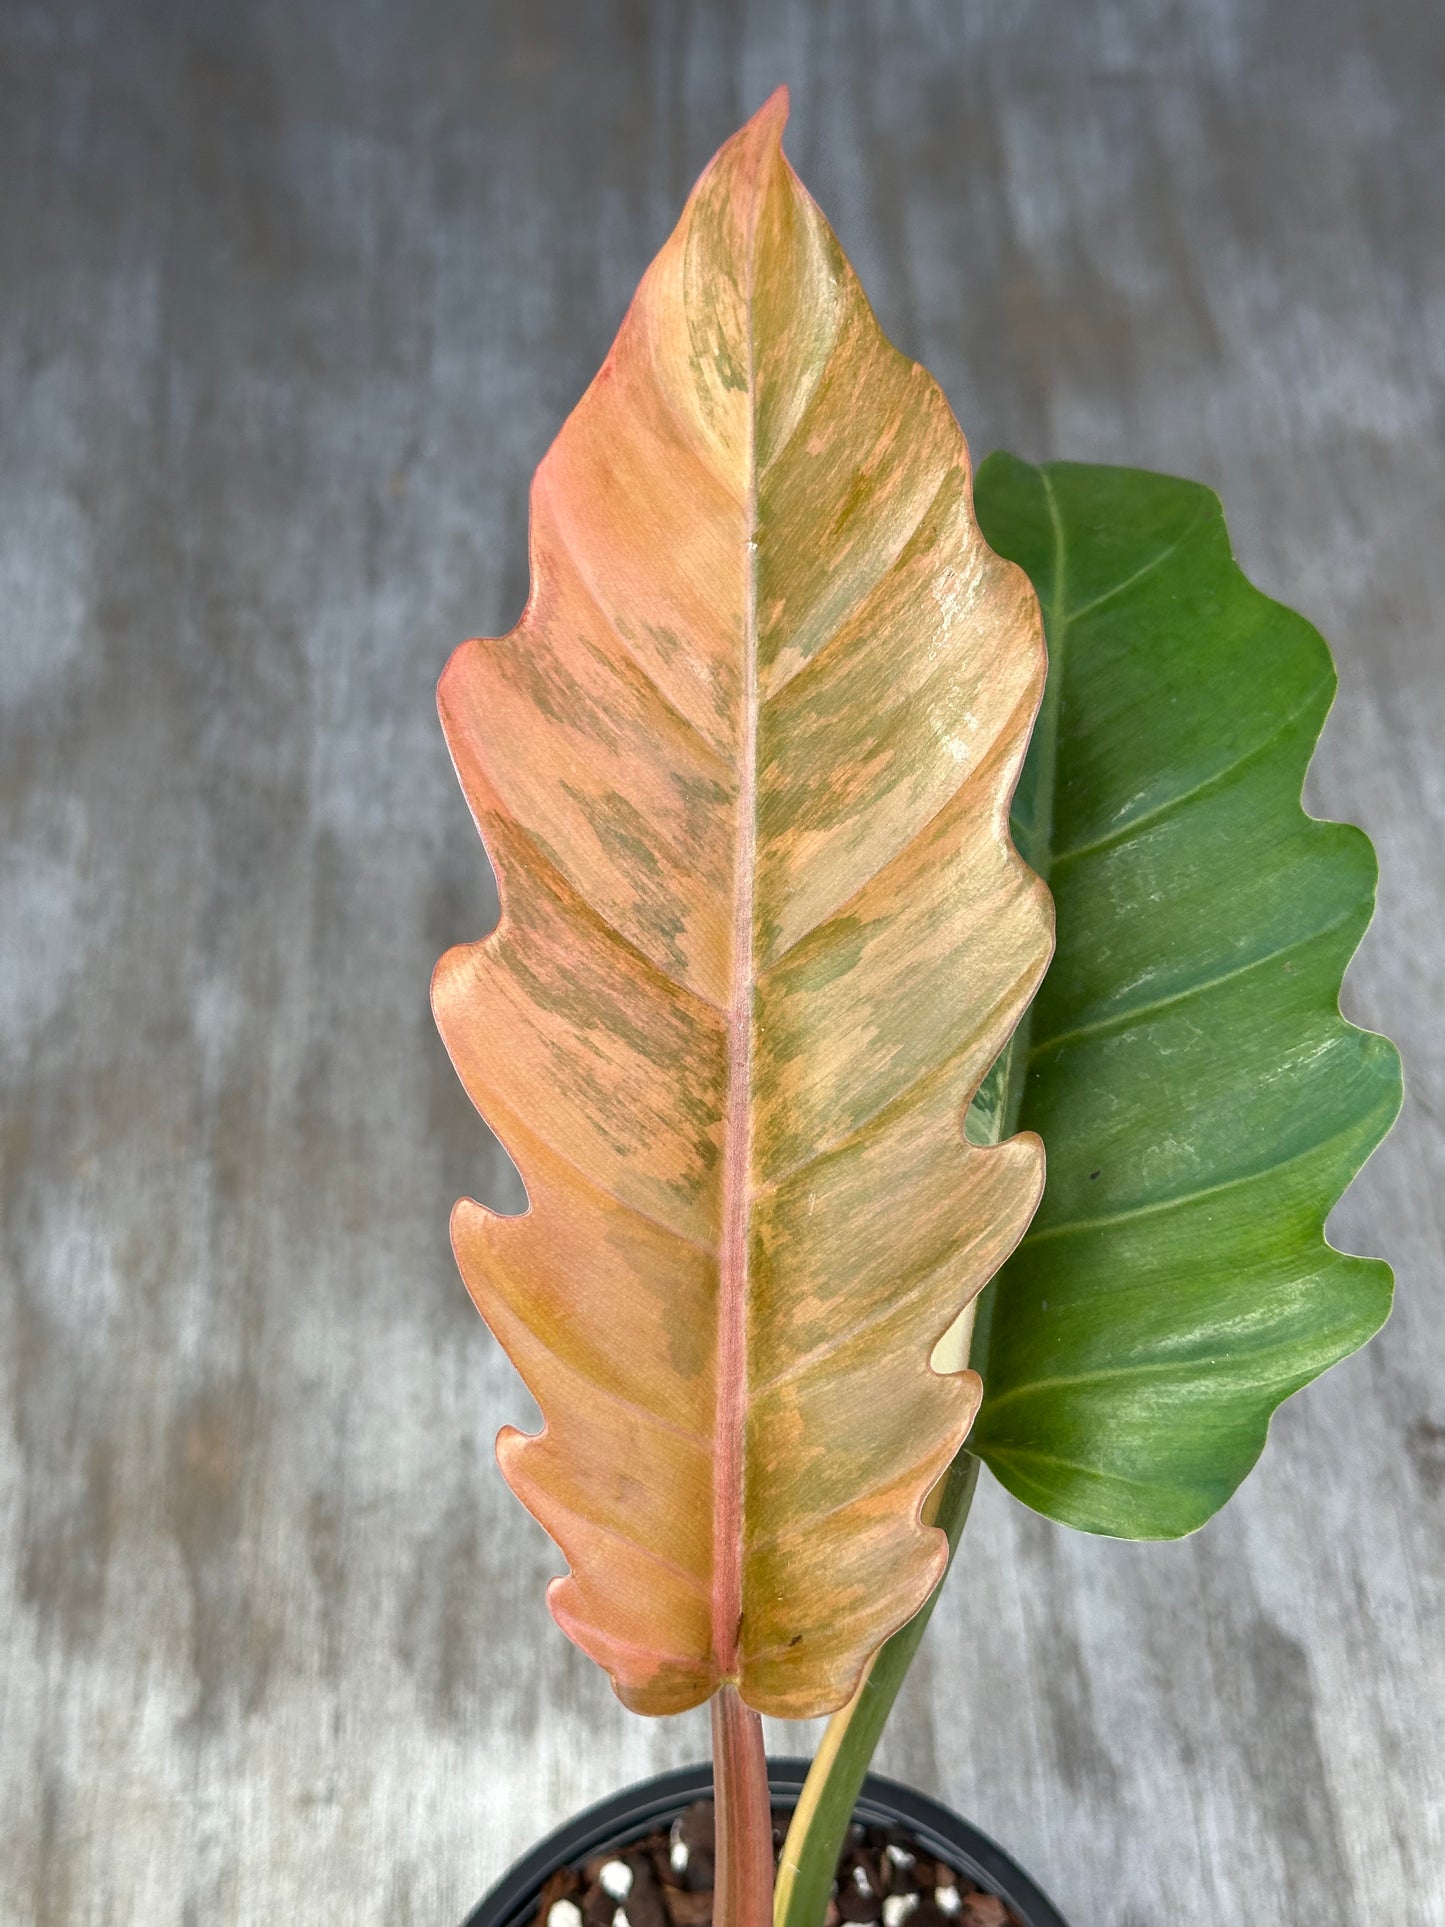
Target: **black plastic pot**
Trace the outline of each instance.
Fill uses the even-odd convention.
[[[667,1828],[691,1803],[712,1793],[712,1766],[703,1763],[669,1772],[627,1789],[591,1807],[562,1825],[514,1865],[469,1914],[463,1927],[530,1927],[544,1882],[561,1867],[577,1865],[606,1848],[622,1848],[656,1830]],[[1057,1910],[1024,1871],[992,1840],[938,1802],[893,1781],[870,1774],[855,1810],[857,1820],[898,1830],[975,1882],[1004,1900],[1028,1927],[1067,1927]],[[787,1809],[795,1804],[809,1764],[804,1759],[769,1760],[769,1780],[773,1806]]]

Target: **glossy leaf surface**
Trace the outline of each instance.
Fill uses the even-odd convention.
[[[1307,817],[1300,804],[1302,779],[1336,687],[1329,650],[1305,620],[1254,590],[1233,561],[1217,498],[1197,485],[1143,472],[1065,464],[1036,468],[996,455],[978,473],[978,515],[991,543],[1027,568],[1045,609],[1050,682],[1013,811],[1015,840],[1055,893],[1059,948],[1039,996],[969,1121],[978,1136],[1024,1124],[1043,1135],[1050,1167],[1044,1199],[1027,1235],[980,1306],[971,1357],[987,1388],[970,1446],[1026,1504],[1077,1528],[1129,1537],[1176,1536],[1197,1527],[1225,1501],[1258,1457],[1277,1403],[1373,1334],[1387,1314],[1392,1280],[1385,1264],[1338,1254],[1323,1239],[1325,1216],[1396,1115],[1401,1083],[1394,1047],[1341,1018],[1340,978],[1372,914],[1376,863],[1360,830]]]
[[[1048,897],[1009,844],[1006,813],[1045,672],[1037,603],[1022,573],[985,547],[973,518],[967,450],[936,384],[886,343],[830,230],[782,157],[780,95],[720,152],[641,286],[607,362],[540,466],[532,493],[532,597],[510,636],[463,645],[443,676],[440,707],[456,766],[498,873],[503,916],[493,936],[444,957],[433,986],[437,1020],[467,1089],[519,1164],[531,1209],[518,1219],[459,1205],[453,1238],[469,1290],[541,1405],[543,1431],[498,1440],[505,1476],[562,1547],[571,1570],[550,1593],[554,1615],[639,1711],[677,1711],[732,1681],[755,1709],[808,1716],[846,1700],[868,1656],[930,1593],[947,1547],[919,1510],[973,1419],[977,1377],[931,1369],[932,1348],[1022,1233],[1042,1182],[1037,1140],[975,1149],[962,1136],[963,1110],[1036,986],[1050,950]]]

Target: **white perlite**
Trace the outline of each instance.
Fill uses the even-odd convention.
[[[547,1927],[583,1927],[583,1917],[581,1911],[573,1901],[564,1898],[554,1902],[547,1912]]]
[[[917,1908],[919,1903],[918,1896],[912,1892],[887,1896],[883,1901],[882,1910],[883,1927],[900,1927]]]
[[[960,1913],[961,1901],[957,1888],[951,1884],[936,1888],[934,1898],[938,1910],[946,1916],[952,1916]]]
[[[624,1861],[610,1860],[602,1866],[598,1876],[601,1887],[610,1898],[620,1902],[627,1900],[633,1885],[633,1871]]]
[[[669,1860],[673,1873],[680,1875],[686,1871],[689,1861],[689,1851],[681,1836],[681,1819],[673,1822],[670,1832],[670,1843]]]

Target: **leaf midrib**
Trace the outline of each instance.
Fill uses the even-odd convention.
[[[748,1354],[749,1253],[752,1203],[752,1051],[755,996],[754,911],[758,837],[757,780],[758,699],[758,501],[755,313],[758,195],[754,195],[747,249],[747,423],[745,515],[747,558],[744,611],[732,953],[728,1004],[718,1289],[717,1389],[713,1498],[712,1643],[721,1683],[738,1684],[741,1641]]]

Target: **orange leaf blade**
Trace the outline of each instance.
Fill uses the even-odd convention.
[[[781,92],[716,156],[639,290],[605,365],[544,459],[532,488],[532,598],[510,636],[463,645],[443,676],[439,704],[455,764],[498,873],[503,915],[492,937],[444,956],[433,985],[437,1019],[465,1086],[522,1169],[531,1208],[515,1220],[459,1205],[453,1235],[468,1289],[538,1400],[544,1430],[498,1442],[508,1482],[564,1549],[571,1571],[549,1593],[555,1616],[639,1711],[680,1711],[731,1681],[755,1709],[799,1718],[843,1702],[869,1654],[920,1605],[943,1565],[943,1536],[919,1523],[920,1505],[972,1423],[977,1377],[932,1369],[931,1351],[1022,1235],[1042,1183],[1037,1139],[984,1149],[963,1142],[963,1111],[1042,976],[1051,941],[1047,895],[1008,843],[1007,808],[1043,683],[1043,640],[1033,591],[978,536],[964,441],[936,383],[887,344],[827,224],[781,154]]]

